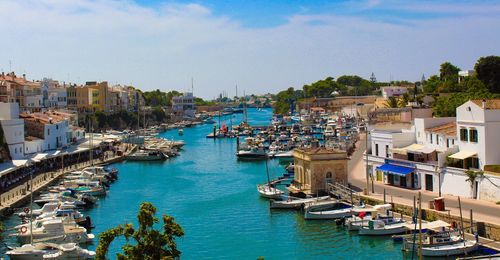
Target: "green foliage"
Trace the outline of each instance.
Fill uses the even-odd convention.
[[[386,101],[385,106],[389,108],[397,108],[398,106],[398,99],[396,97],[393,96],[389,97]]]
[[[486,57],[480,57],[476,64],[474,68],[477,74],[477,78],[483,82],[490,92],[495,93],[500,93],[500,56],[488,56]]]
[[[443,96],[439,96],[434,104],[434,109],[436,116],[445,117],[452,117],[456,116],[456,108],[464,103],[469,100],[474,99],[490,99],[496,97],[488,91],[484,86],[473,79],[470,79],[462,85],[469,88],[465,92],[455,93]]]
[[[197,97],[195,97],[194,100],[196,106],[202,106],[215,105],[216,103],[217,102],[211,101],[206,101],[201,98]]]
[[[304,85],[303,88],[303,92],[306,98],[307,97],[312,97],[323,98],[330,97],[332,96],[332,92],[337,91],[339,91],[339,87],[332,77],[327,77],[326,79],[317,81],[313,83],[310,85]]]
[[[136,230],[132,224],[128,223],[108,230],[99,235],[99,243],[96,250],[96,260],[105,260],[110,245],[116,237],[124,236],[127,242],[122,248],[124,253],[117,253],[117,259],[129,260],[130,259],[145,259],[149,260],[158,259],[172,259],[179,258],[181,253],[176,247],[175,239],[184,235],[182,228],[175,221],[173,217],[163,215],[162,220],[163,220],[162,231],[157,230],[152,227],[160,221],[155,215],[157,210],[149,201],[141,204],[139,213],[137,217],[139,226]],[[129,243],[131,239],[135,243]]]
[[[163,122],[166,118],[167,116],[164,110],[160,107],[157,107],[153,108],[152,114],[156,121],[161,122]]]
[[[298,101],[302,96],[303,98],[303,94],[302,90],[296,90],[292,87],[291,87],[286,90],[280,92],[275,96],[276,101],[274,105],[274,112],[278,114],[286,114],[290,112],[290,103]]]
[[[457,83],[458,83],[458,73],[460,70],[460,69],[449,62],[445,62],[440,65],[440,79],[443,81],[453,81]]]
[[[426,80],[423,86],[423,89],[424,93],[436,93],[438,88],[438,86],[441,82],[440,78],[436,75],[433,75]]]
[[[146,106],[171,106],[171,101],[174,96],[179,96],[182,94],[179,92],[174,90],[169,92],[163,92],[158,89],[154,91],[147,91],[143,93],[144,98],[146,103]]]

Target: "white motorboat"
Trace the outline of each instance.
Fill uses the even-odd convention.
[[[351,217],[346,219],[345,224],[346,228],[350,231],[357,231],[363,226],[368,227],[368,220],[373,219],[378,219],[391,218],[388,211],[392,208],[392,204],[383,204],[381,205],[376,205],[370,208],[366,208],[361,212],[358,213],[358,216],[354,215]]]
[[[308,220],[315,219],[335,219],[344,218],[353,215],[353,209],[351,205],[338,201],[329,207],[318,208],[318,207],[305,207],[304,219]]]
[[[403,220],[399,218],[387,218],[385,219],[368,220],[368,226],[362,225],[359,229],[359,235],[377,236],[380,235],[392,235],[404,233],[408,230],[406,226],[407,223]]]
[[[426,256],[439,257],[459,255],[468,254],[472,252],[477,250],[479,245],[478,245],[477,241],[465,240],[463,241],[458,241],[454,243],[434,246],[428,246],[422,247],[421,252],[422,256]]]
[[[292,197],[289,196],[286,200],[271,200],[270,203],[270,208],[273,209],[299,209],[305,205],[308,204],[315,202],[330,200],[330,196],[325,196],[313,198],[303,198],[305,199]]]
[[[273,199],[277,199],[281,197],[284,193],[283,191],[271,186],[267,184],[260,184],[262,185],[257,185],[257,189],[261,197],[263,197]]]
[[[293,150],[288,150],[290,151],[279,151],[276,153],[274,155],[275,158],[292,158],[293,156]]]
[[[263,158],[268,157],[266,152],[263,147],[254,146],[249,149],[241,150],[237,151],[236,156],[242,158]]]
[[[183,128],[179,128],[178,131],[178,135],[183,135],[184,131]]]
[[[23,218],[26,217],[36,217],[41,215],[45,213],[53,212],[54,211],[59,207],[60,203],[58,202],[51,202],[43,205],[42,208],[38,209],[34,209],[31,211],[27,208],[22,212],[18,214],[18,216]]]
[[[14,248],[6,252],[10,259],[15,260],[33,260],[56,259],[60,260],[65,259],[93,259],[95,256],[95,252],[85,249],[80,248],[77,244],[73,243],[60,244],[46,243],[37,243],[35,244],[26,244],[20,247]]]
[[[69,223],[65,223],[62,218],[57,218],[51,220],[40,222],[32,227],[33,231],[32,235],[33,237],[33,242],[41,242],[64,243],[87,243],[92,241],[96,237],[92,234],[87,234],[87,230],[85,228],[78,226],[75,222]],[[31,233],[30,228],[26,227],[21,227],[18,232],[19,233],[13,234],[22,244],[30,243]]]
[[[158,150],[140,150],[136,152],[127,156],[126,158],[127,160],[136,161],[155,161],[164,160],[168,158],[164,153]]]

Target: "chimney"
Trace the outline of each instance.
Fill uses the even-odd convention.
[[[24,80],[26,80],[26,74],[22,74]]]
[[[483,99],[482,102],[482,108],[485,109],[486,109],[486,99]]]

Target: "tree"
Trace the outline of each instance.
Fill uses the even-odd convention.
[[[443,81],[452,81],[457,80],[456,83],[458,80],[458,73],[460,70],[460,69],[449,62],[445,62],[440,65],[440,79]]]
[[[423,86],[423,89],[424,93],[428,93],[429,94],[437,92],[438,86],[441,82],[440,78],[436,75],[432,75],[425,83]]]
[[[469,182],[471,190],[471,197],[474,197],[474,185],[477,178],[481,178],[484,174],[484,172],[480,170],[480,171],[467,170],[465,173],[467,177],[466,182]]]
[[[112,228],[104,232],[99,235],[99,243],[96,252],[96,260],[105,260],[110,245],[114,239],[120,236],[124,236],[127,242],[122,248],[124,253],[117,253],[117,259],[125,260],[132,259],[145,259],[149,260],[158,259],[174,259],[179,257],[181,253],[176,247],[175,238],[183,236],[184,233],[180,225],[176,223],[173,217],[163,215],[163,219],[162,232],[155,230],[153,226],[157,223],[159,223],[159,219],[155,215],[157,210],[150,202],[145,202],[140,205],[140,210],[138,214],[138,228],[134,229],[133,225],[129,223]],[[129,243],[131,239],[135,240],[133,244]]]
[[[396,97],[393,96],[389,97],[386,101],[385,106],[389,108],[397,108],[398,106],[398,99]]]
[[[488,56],[479,58],[474,68],[477,74],[477,78],[482,81],[484,85],[488,88],[490,92],[495,93],[500,93],[500,56]]]

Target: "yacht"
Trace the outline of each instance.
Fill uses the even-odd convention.
[[[29,227],[21,227],[18,233],[12,236],[16,236],[20,243],[25,244],[30,243],[31,233],[34,242],[41,242],[64,243],[87,243],[92,241],[95,237],[93,234],[87,234],[87,230],[85,228],[78,226],[75,222],[71,222],[67,223],[61,218],[58,218],[46,221],[39,222],[32,227],[32,234]]]
[[[127,160],[136,161],[158,161],[167,159],[167,156],[162,152],[158,150],[140,150],[126,157]]]
[[[5,254],[9,256],[10,259],[15,260],[32,260],[55,259],[94,259],[96,252],[81,248],[75,243],[56,244],[52,243],[36,243],[34,244],[26,244],[19,247],[13,248],[6,252]]]

